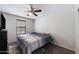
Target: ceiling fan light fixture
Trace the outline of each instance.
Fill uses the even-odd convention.
[[[33,14],[32,13],[28,13],[27,16],[32,16]]]
[[[32,4],[30,4],[30,9],[31,10],[27,11],[27,13],[28,11],[27,16],[34,16],[32,15],[37,16],[39,15],[36,13],[41,12],[43,11],[40,9],[35,9],[37,10],[34,9]]]

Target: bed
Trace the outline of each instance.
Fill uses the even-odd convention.
[[[20,35],[17,36],[17,43],[20,48],[24,54],[30,54],[35,50],[39,48],[52,41],[53,40],[51,35],[50,34],[46,34],[34,32],[31,33]]]

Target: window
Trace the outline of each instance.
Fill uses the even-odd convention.
[[[16,34],[26,34],[26,20],[22,20],[16,19]]]

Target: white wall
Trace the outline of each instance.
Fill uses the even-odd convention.
[[[76,53],[79,53],[79,12],[78,11],[79,5],[76,5],[75,8],[75,13],[76,11],[75,16],[75,25],[76,23],[75,28],[75,33],[76,45]]]
[[[34,31],[34,20],[32,19],[30,19],[22,17],[16,16],[11,14],[5,13],[2,14],[5,16],[6,20],[6,28],[8,32],[8,43],[15,42],[16,40],[16,19],[25,20],[26,20],[26,32],[29,32]]]
[[[56,44],[60,46],[64,47],[68,49],[74,50],[75,52],[75,25],[74,20],[75,22],[74,18],[75,20],[74,11],[75,6],[74,5],[70,5],[66,4],[68,5],[44,5],[41,7],[40,8],[42,9],[42,13],[40,14],[39,15],[36,19],[35,26],[35,30],[38,32],[52,33],[55,37],[56,39],[55,40],[55,44]]]

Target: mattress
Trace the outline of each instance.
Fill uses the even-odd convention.
[[[17,40],[18,46],[22,49],[23,53],[24,53],[27,54],[25,53],[30,54],[35,50],[39,48],[52,41],[53,39],[51,35],[49,34],[44,34],[32,32],[32,33],[20,35],[17,36]]]

